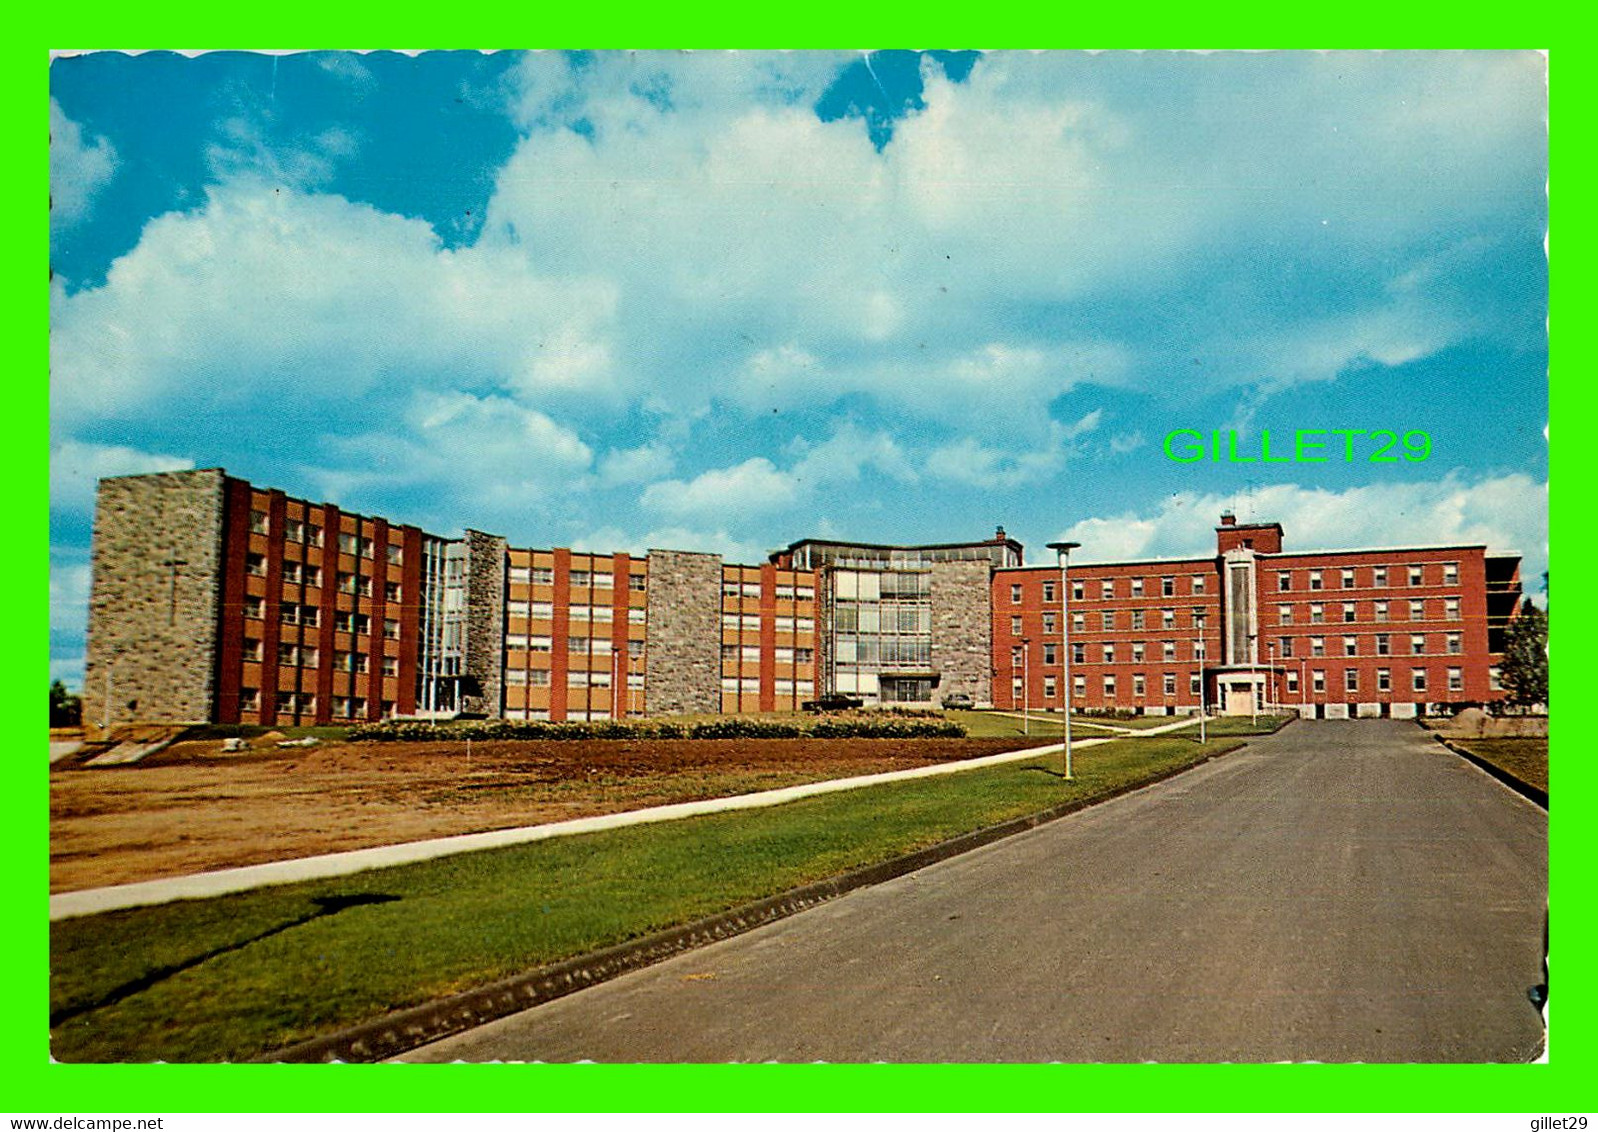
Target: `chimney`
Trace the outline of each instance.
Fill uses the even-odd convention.
[[[1006,532],[1002,525],[1001,525],[996,528],[996,532],[994,540],[996,542],[1002,542],[1006,541]]]
[[[1221,519],[1221,525],[1227,527],[1231,527],[1236,525],[1236,521],[1235,514],[1230,510],[1222,512]]]

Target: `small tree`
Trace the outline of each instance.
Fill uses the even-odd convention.
[[[1548,658],[1547,649],[1548,615],[1527,600],[1508,627],[1500,676],[1510,704],[1522,707],[1548,703]]]
[[[54,680],[50,686],[50,727],[75,727],[81,723],[81,702],[79,697],[69,692],[61,680]]]

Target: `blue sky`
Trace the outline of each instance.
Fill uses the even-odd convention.
[[[906,543],[986,538],[1000,523],[1040,561],[1051,538],[1078,538],[1083,560],[1207,552],[1220,509],[1285,525],[1289,548],[1470,541],[1523,552],[1530,581],[1546,569],[1546,61],[1537,53],[704,54],[99,54],[57,59],[51,68],[52,674],[80,681],[95,477],[218,464],[257,483],[451,534],[468,524],[534,547],[707,549],[745,562],[811,534]],[[1434,446],[1426,463],[1173,464],[1160,449],[1172,428],[1427,430]]]

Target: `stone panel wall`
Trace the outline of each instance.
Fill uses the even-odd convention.
[[[132,722],[205,722],[213,715],[219,615],[224,507],[224,475],[220,469],[107,478],[100,481],[93,534],[91,594],[87,635],[83,720],[92,727]]]
[[[495,719],[503,715],[503,676],[505,597],[508,546],[507,539],[468,529],[465,534],[468,556],[466,575],[467,590],[463,669],[466,676],[475,678],[481,690],[481,696],[463,696],[462,707],[465,711],[484,712]]]
[[[650,550],[648,557],[646,680],[645,703],[649,715],[720,712],[722,559],[717,555],[693,552]]]
[[[931,647],[932,666],[942,674],[933,696],[939,701],[956,692],[965,692],[978,704],[990,704],[992,700],[991,675],[991,566],[988,561],[935,562],[931,569],[932,636]]]

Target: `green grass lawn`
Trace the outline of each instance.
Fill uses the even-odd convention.
[[[1450,739],[1452,743],[1546,793],[1548,789],[1548,741],[1546,737],[1526,738]]]
[[[1063,725],[1059,716],[1033,715],[1028,723],[1019,716],[989,711],[946,710],[944,714],[949,718],[964,725],[970,738],[1007,738],[1028,735],[1037,739],[1040,744],[1059,740],[1063,734]],[[1072,725],[1073,738],[1094,738],[1113,736],[1115,732],[1073,716]]]
[[[438,997],[663,929],[1072,799],[1090,799],[1238,746],[1240,741],[1219,736],[1203,747],[1184,735],[1123,740],[1079,752],[1071,785],[1061,780],[1059,756],[806,799],[765,810],[706,816],[461,855],[352,876],[61,921],[51,927],[52,1052],[60,1061],[234,1061]],[[323,900],[363,894],[395,898],[308,919]]]

